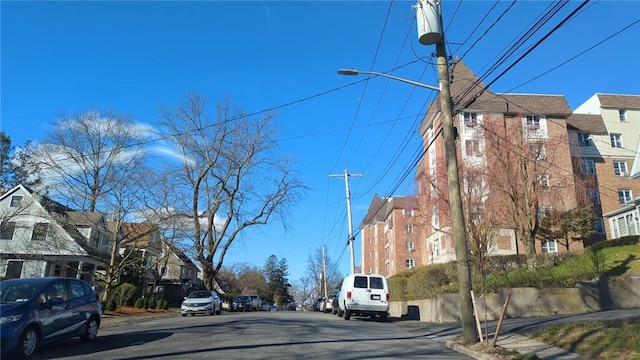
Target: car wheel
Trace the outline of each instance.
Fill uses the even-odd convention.
[[[180,314],[184,317],[186,317],[188,315],[186,314]]]
[[[221,307],[219,308],[218,309],[216,313],[217,315],[221,315]]]
[[[39,344],[39,335],[38,330],[33,325],[24,330],[19,339],[17,352],[19,357],[23,359],[26,359],[32,356],[37,349]]]
[[[86,324],[85,333],[82,335],[80,337],[83,342],[90,342],[94,340],[97,336],[99,325],[98,321],[95,317],[91,317]]]
[[[344,312],[344,318],[345,320],[349,320],[351,315],[351,311],[349,309],[345,309]]]

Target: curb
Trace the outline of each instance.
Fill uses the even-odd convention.
[[[100,323],[100,328],[108,328],[140,321],[143,320],[150,320],[175,316],[179,315],[181,313],[173,311],[171,311],[164,313],[134,314],[128,315],[102,315]]]
[[[445,344],[448,348],[478,360],[499,360],[499,358],[489,354],[472,350],[468,348],[463,345],[451,340],[446,340]]]

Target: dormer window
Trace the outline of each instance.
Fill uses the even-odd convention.
[[[11,196],[10,207],[16,207],[20,206],[20,204],[22,200],[23,197],[18,195]]]

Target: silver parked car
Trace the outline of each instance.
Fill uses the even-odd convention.
[[[196,290],[183,300],[181,307],[181,315],[183,316],[201,314],[207,314],[212,315],[217,314],[221,314],[222,302],[216,291],[212,290]]]

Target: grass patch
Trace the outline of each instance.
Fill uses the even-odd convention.
[[[531,337],[542,342],[548,343],[591,359],[607,359],[636,360],[640,359],[640,319],[627,320],[583,322],[554,325],[532,334]]]

